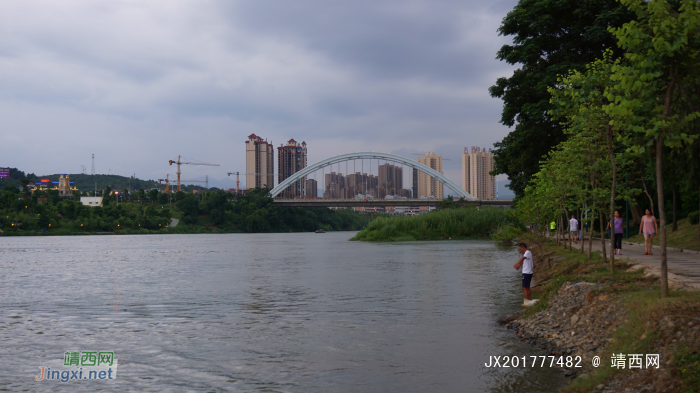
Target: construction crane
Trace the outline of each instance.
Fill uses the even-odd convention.
[[[410,153],[410,154],[420,156],[422,156],[428,153]],[[442,158],[443,161],[451,161],[451,159]]]
[[[239,172],[235,172],[236,176],[236,195],[240,194],[239,193]],[[228,175],[229,176],[230,176],[235,173],[233,172],[229,172]]]
[[[273,173],[249,173],[231,172],[227,172],[228,176],[230,176],[233,174],[237,175],[236,176],[236,194],[239,194],[239,183],[240,183],[239,179],[239,175],[244,175],[244,176],[248,175],[252,175],[267,176]]]
[[[205,188],[208,189],[208,174],[205,181],[197,180],[180,180],[181,183],[205,183]],[[166,174],[166,179],[158,179],[158,181],[161,185],[164,181],[166,185],[166,193],[169,193],[169,186],[170,182],[169,177],[169,173],[167,176]]]
[[[169,160],[169,165],[176,164],[177,164],[177,191],[180,191],[181,187],[181,183],[180,176],[181,174],[180,165],[186,164],[189,165],[196,165],[217,166],[221,166],[218,164],[203,163],[191,162],[182,162],[180,161],[181,157],[179,154],[177,161],[171,160]],[[167,188],[167,183],[166,186]]]

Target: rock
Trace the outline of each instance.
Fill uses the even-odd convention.
[[[559,347],[563,345],[565,343],[561,340],[557,340],[555,343],[556,346]]]
[[[605,385],[604,384],[600,384],[595,387],[600,390],[601,390],[605,388]]]
[[[575,316],[571,317],[571,324],[574,325],[578,322],[579,318],[577,315],[573,315]]]

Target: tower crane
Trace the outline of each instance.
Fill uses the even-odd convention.
[[[181,176],[180,165],[184,164],[191,165],[196,165],[217,166],[221,166],[218,164],[203,163],[191,162],[182,162],[180,161],[181,157],[179,154],[178,157],[177,161],[173,160],[169,160],[169,165],[176,164],[177,164],[177,191],[180,191],[181,185],[180,174]],[[167,183],[166,186],[167,188]]]
[[[236,195],[240,194],[239,193],[239,172],[235,172],[236,176]],[[230,176],[235,173],[233,172],[228,172],[228,176]]]
[[[180,180],[181,183],[205,183],[205,188],[208,189],[208,174],[205,181],[199,180]],[[169,193],[169,186],[170,182],[169,177],[169,173],[167,176],[166,174],[166,179],[158,179],[158,181],[161,185],[164,181],[166,185],[166,193]]]
[[[227,172],[228,176],[230,176],[233,174],[237,175],[236,176],[236,194],[239,194],[239,175],[245,175],[243,176],[250,175],[256,175],[263,176],[267,176],[270,174],[264,173],[249,173],[231,172]]]

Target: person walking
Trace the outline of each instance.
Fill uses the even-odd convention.
[[[582,240],[582,227],[581,222],[578,218],[577,220],[578,226],[578,234],[577,238],[578,240]]]
[[[650,209],[646,209],[644,215],[641,220],[639,233],[644,234],[645,246],[645,251],[644,255],[653,255],[652,251],[651,253],[652,247],[653,239],[658,230],[657,222]]]
[[[552,234],[554,234],[556,229],[556,224],[554,220],[552,220],[552,222],[550,224],[550,229]]]
[[[532,304],[531,295],[531,291],[530,286],[533,273],[533,269],[534,265],[532,254],[530,250],[528,250],[526,243],[519,243],[519,252],[523,254],[519,261],[513,266],[517,271],[522,265],[522,288],[525,298],[524,305],[528,306]]]
[[[572,215],[570,220],[569,221],[570,241],[572,241],[577,244],[576,240],[578,236],[578,222],[575,217],[576,216]]]
[[[612,221],[612,225],[614,234],[614,246],[616,255],[621,255],[621,248],[623,233],[623,218],[622,220],[618,211],[614,211],[614,217]],[[608,222],[607,229],[611,229],[611,222]]]

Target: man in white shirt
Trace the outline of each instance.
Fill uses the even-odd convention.
[[[521,243],[519,246],[519,250],[524,256],[513,266],[517,271],[522,265],[522,287],[525,298],[526,299],[525,304],[527,305],[531,300],[531,292],[530,285],[533,273],[533,267],[534,265],[531,251],[529,251],[525,243]]]
[[[570,221],[569,219],[570,240],[571,241],[573,241],[573,243],[577,243],[576,240],[578,237],[578,222],[575,217],[576,216],[572,215]]]

